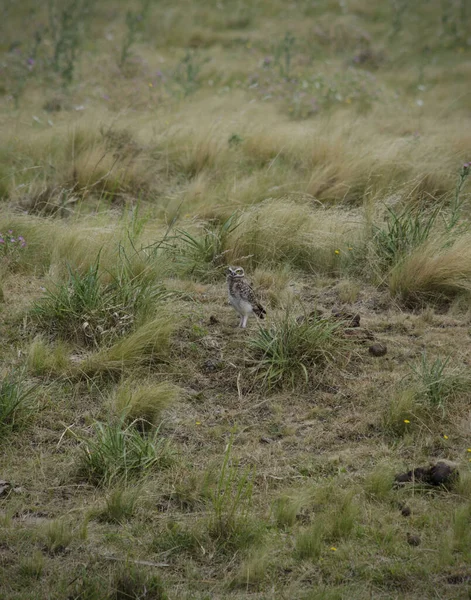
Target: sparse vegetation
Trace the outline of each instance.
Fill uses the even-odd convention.
[[[389,0],[230,2],[80,0],[0,2],[0,270],[0,599],[74,600],[250,598],[328,599],[469,597],[471,488],[469,421],[471,260],[470,8],[465,0]],[[241,331],[227,299],[225,269],[240,265],[268,314]],[[454,486],[438,485],[430,463],[453,464]]]

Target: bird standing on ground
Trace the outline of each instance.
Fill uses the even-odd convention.
[[[244,269],[241,267],[228,267],[227,273],[228,293],[229,302],[240,315],[239,327],[244,328],[246,327],[248,316],[253,313],[263,320],[267,312],[259,303],[252,288],[244,279]]]

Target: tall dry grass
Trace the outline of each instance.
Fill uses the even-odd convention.
[[[389,278],[389,287],[392,294],[397,296],[408,305],[433,300],[448,299],[460,293],[471,293],[471,234],[465,233],[450,241],[447,237],[441,236],[429,240],[419,247],[394,268]]]

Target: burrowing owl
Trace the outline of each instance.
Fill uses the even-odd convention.
[[[244,269],[241,267],[229,267],[227,271],[228,294],[229,302],[240,315],[240,320],[239,327],[245,328],[247,323],[248,317],[251,313],[255,313],[259,318],[263,319],[266,314],[266,310],[260,305],[255,296],[254,292],[248,283],[244,280]]]

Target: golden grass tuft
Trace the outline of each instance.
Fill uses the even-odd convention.
[[[337,272],[340,266],[340,255],[336,250],[345,252],[351,243],[361,235],[359,219],[348,213],[331,210],[313,209],[306,203],[297,203],[286,200],[267,201],[252,207],[241,215],[238,227],[229,235],[227,243],[228,252],[227,261],[234,263],[239,262],[243,264],[254,265],[264,264],[272,266],[278,266],[283,263],[312,272]]]
[[[119,415],[124,415],[127,421],[140,421],[145,429],[151,426],[158,425],[163,411],[177,400],[179,396],[179,389],[175,386],[167,382],[155,383],[151,382],[145,383],[141,383],[131,380],[124,383],[116,390],[113,401],[114,408]]]
[[[171,336],[177,326],[173,318],[167,314],[161,314],[153,320],[142,325],[135,331],[108,348],[101,350],[87,358],[79,366],[79,370],[86,375],[91,375],[103,373],[120,373],[125,369],[134,369],[148,364],[166,362],[169,358],[170,342]]]
[[[437,237],[428,241],[419,247],[394,268],[389,278],[389,288],[392,294],[399,297],[403,302],[409,305],[426,301],[450,298],[462,292],[471,293],[471,234],[465,233],[456,239],[450,241],[445,237]]]

